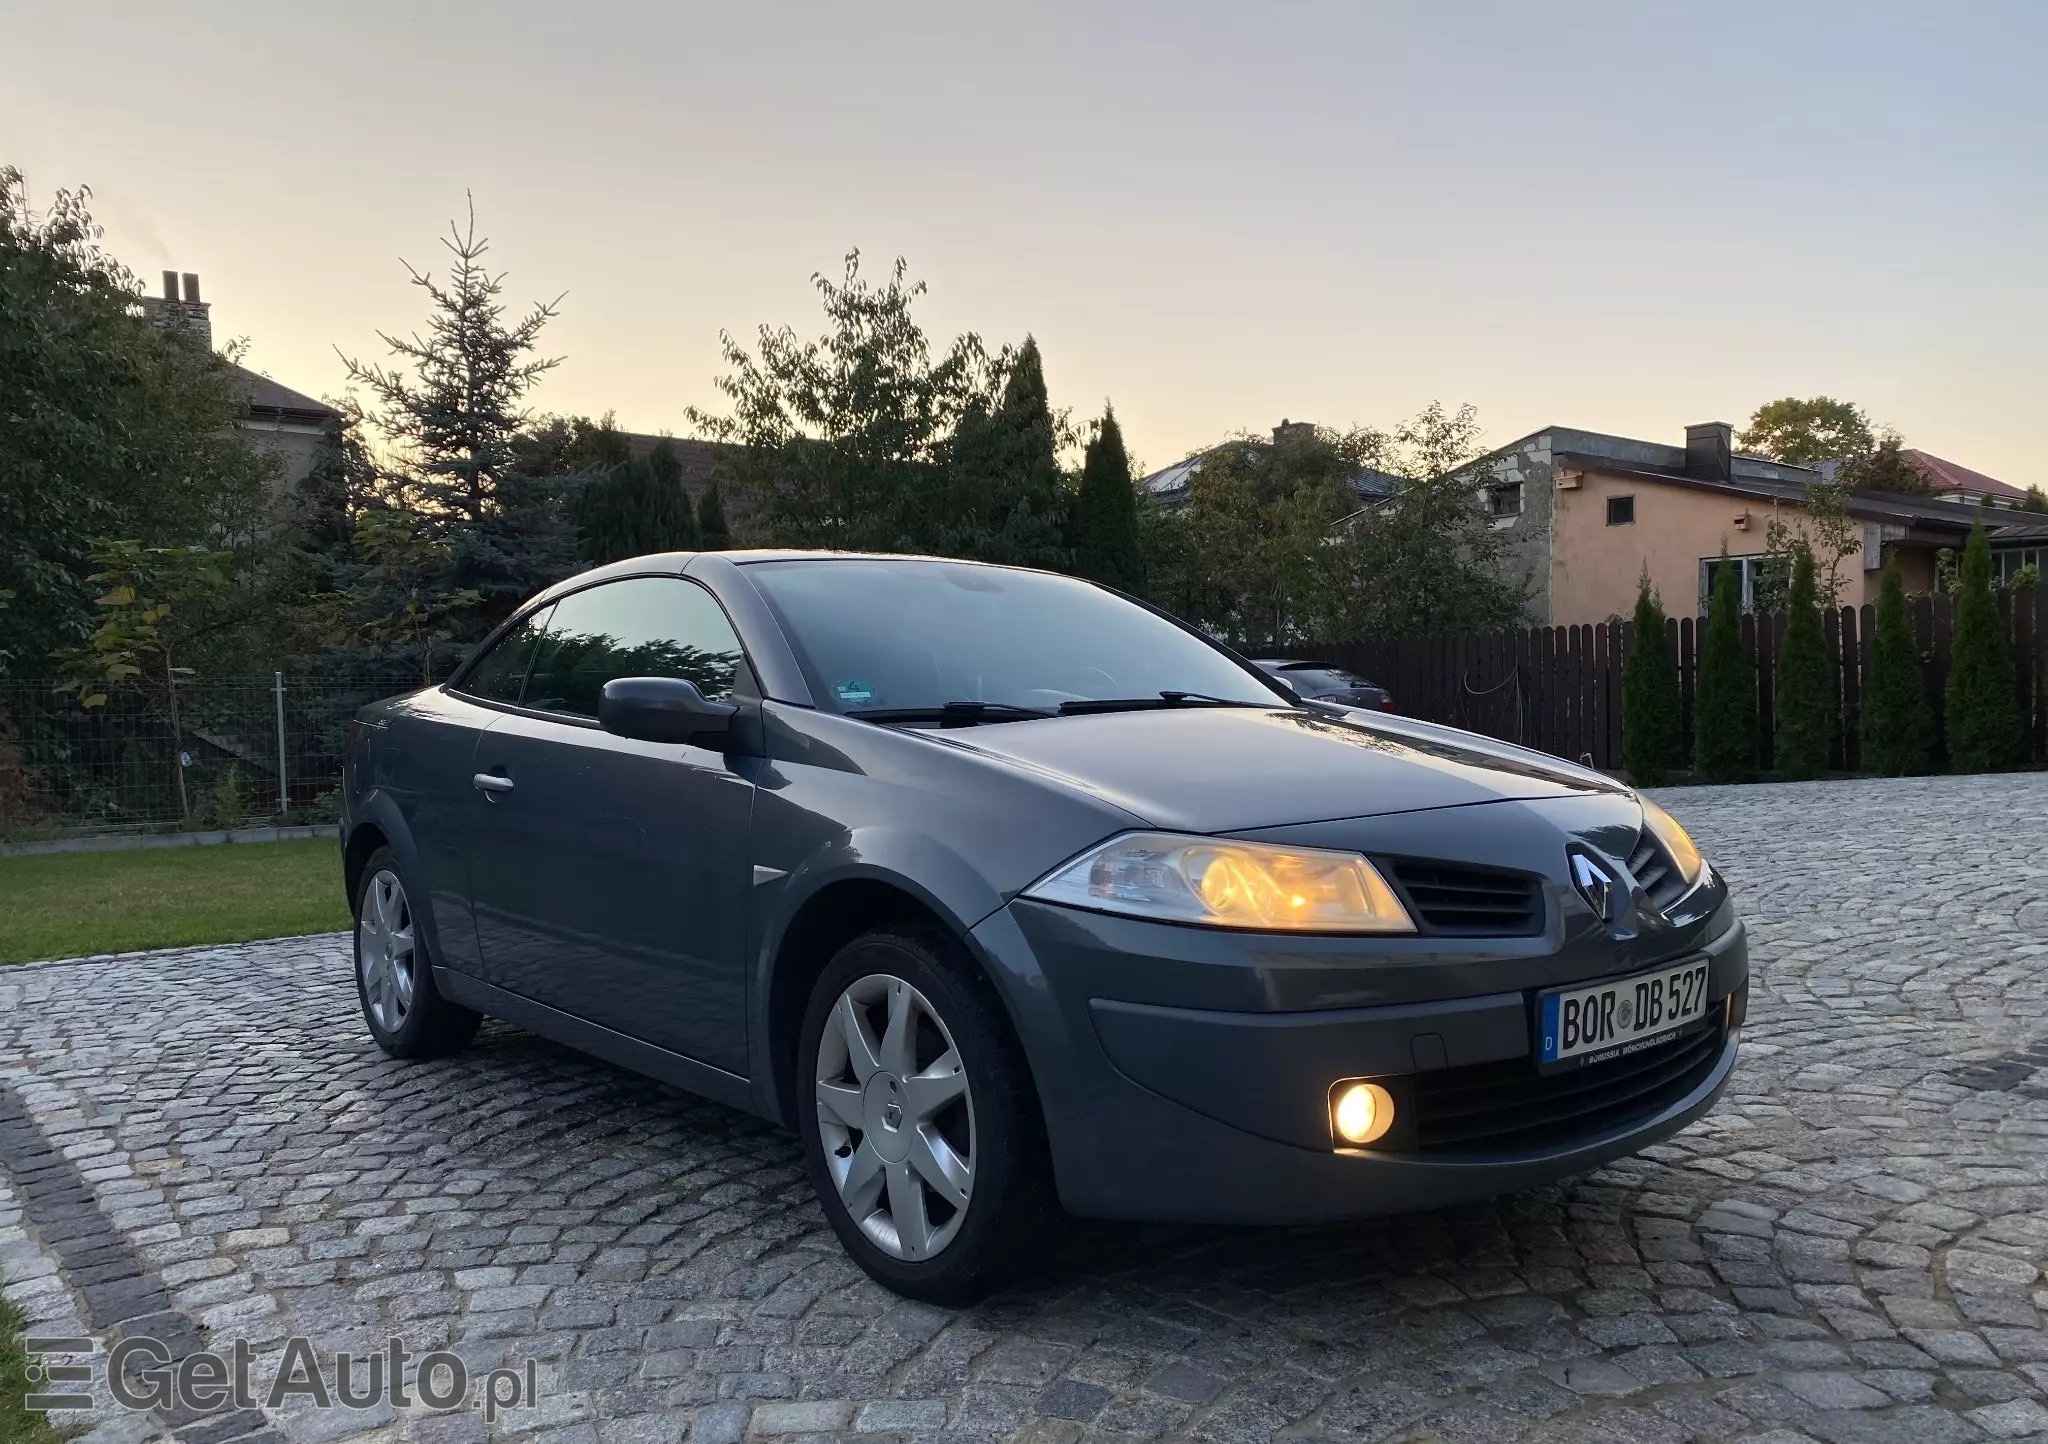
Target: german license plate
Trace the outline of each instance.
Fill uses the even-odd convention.
[[[1709,965],[1703,958],[1592,985],[1547,991],[1539,996],[1539,1067],[1582,1066],[1634,1053],[1668,1040],[1706,1016]]]

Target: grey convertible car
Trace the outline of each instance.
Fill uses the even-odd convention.
[[[351,729],[342,836],[362,1011],[375,1042],[400,1058],[459,1050],[488,1014],[797,1129],[826,1218],[863,1268],[899,1293],[939,1301],[972,1298],[1019,1264],[1061,1211],[1108,1218],[1296,1224],[1429,1207],[1546,1182],[1644,1147],[1707,1111],[1729,1078],[1748,994],[1745,936],[1722,881],[1671,816],[1606,776],[1442,727],[1303,701],[1198,633],[1131,599],[1064,576],[928,558],[742,552],[646,556],[579,575],[532,599],[447,684],[365,708]]]

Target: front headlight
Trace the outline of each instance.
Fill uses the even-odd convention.
[[[1339,933],[1413,933],[1414,926],[1397,896],[1366,859],[1356,854],[1199,837],[1137,832],[1118,837],[1088,852],[1025,890],[1028,897],[1092,910],[1180,923],[1255,930]]]
[[[1677,820],[1657,804],[1647,799],[1641,799],[1646,824],[1668,855],[1688,887],[1696,886],[1705,875],[1706,864],[1700,850]]]

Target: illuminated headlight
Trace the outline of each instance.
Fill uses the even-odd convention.
[[[1662,846],[1688,888],[1697,885],[1705,875],[1706,862],[1697,846],[1677,820],[1657,804],[1647,799],[1642,799],[1645,823]]]
[[[1338,933],[1413,933],[1414,926],[1396,895],[1367,860],[1358,854],[1198,837],[1138,832],[1121,836],[1088,852],[1027,889],[1025,896],[1081,908],[1172,922],[1251,930]]]

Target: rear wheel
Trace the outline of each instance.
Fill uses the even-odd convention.
[[[482,1015],[444,999],[435,984],[425,938],[391,850],[381,847],[365,863],[354,902],[354,952],[359,1001],[373,1039],[392,1057],[431,1058],[460,1051],[475,1037]]]
[[[798,1110],[810,1173],[826,1215],[848,1251],[872,1277],[900,1294],[935,1303],[965,1303],[1005,1280],[1055,1216],[1042,1118],[1027,1067],[994,990],[956,941],[934,928],[906,926],[864,934],[841,949],[815,985],[800,1037]]]

